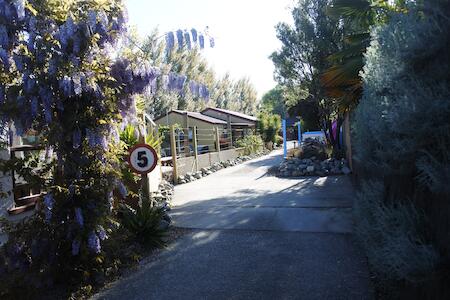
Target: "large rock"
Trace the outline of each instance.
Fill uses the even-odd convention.
[[[304,141],[301,145],[298,152],[295,153],[297,157],[302,158],[312,158],[322,160],[326,159],[328,157],[326,149],[326,145],[320,142],[311,139],[307,139],[309,140]]]

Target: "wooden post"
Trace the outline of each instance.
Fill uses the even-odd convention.
[[[184,130],[183,128],[184,135],[183,133],[184,138],[183,142],[184,152],[186,157],[190,156],[189,139],[189,128],[185,128]]]
[[[173,169],[173,178],[174,184],[177,184],[178,180],[177,163],[177,151],[176,146],[175,129],[174,125],[171,125],[170,130],[170,131],[171,150]]]
[[[220,155],[220,139],[219,130],[217,126],[215,129],[216,141],[216,145],[218,146],[216,146],[218,154]]]
[[[190,155],[189,142],[189,119],[188,112],[185,112],[184,115],[184,126],[183,133],[184,138],[183,143],[185,156],[187,157]]]
[[[233,143],[232,136],[231,116],[229,115],[227,115],[227,128],[229,136],[230,144],[230,149]]]
[[[197,127],[195,126],[193,126],[193,149],[194,153],[195,165],[196,171],[198,171],[198,151],[197,134]]]

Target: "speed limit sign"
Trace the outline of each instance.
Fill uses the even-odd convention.
[[[156,167],[158,158],[157,159],[157,154],[155,150],[150,146],[146,144],[138,144],[133,146],[129,151],[128,161],[131,169],[136,173],[141,174],[146,174],[152,171]]]

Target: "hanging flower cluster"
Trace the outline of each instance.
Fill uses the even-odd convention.
[[[134,107],[134,98],[125,96],[128,95],[139,94],[145,91],[151,95],[156,93],[158,86],[158,82],[160,82],[165,90],[173,91],[183,95],[187,81],[187,76],[173,72],[171,72],[167,75],[163,74],[159,68],[151,66],[148,62],[141,62],[139,66],[133,67],[131,62],[126,59],[118,59],[111,69],[111,74],[120,86],[125,86],[122,90],[124,96],[119,104],[122,108],[129,107]],[[209,99],[209,89],[204,85],[193,81],[189,81],[189,90],[194,97],[200,97],[205,99]]]
[[[215,41],[214,38],[210,36],[206,31],[205,33],[199,32],[194,28],[190,30],[184,30],[178,29],[175,33],[171,31],[165,34],[166,42],[166,49],[168,53],[173,50],[176,43],[180,51],[185,45],[190,51],[193,47],[197,47],[201,49],[205,49],[205,38],[209,38],[209,46],[214,49],[215,45]]]
[[[116,163],[109,155],[110,146],[117,138],[117,124],[122,122],[124,117],[133,113],[133,94],[142,93],[146,88],[155,89],[156,79],[160,74],[158,70],[145,64],[134,66],[123,60],[113,60],[110,55],[116,41],[125,30],[126,18],[121,0],[107,0],[73,1],[64,12],[49,0],[0,0],[0,118],[5,122],[13,122],[19,136],[33,128],[41,133],[48,148],[54,149],[57,157],[53,182],[48,184],[49,190],[44,199],[43,217],[52,229],[55,253],[64,253],[63,249],[71,249],[73,255],[78,255],[84,247],[94,253],[100,253],[101,241],[107,237],[102,225],[110,212],[112,190],[120,188]]]

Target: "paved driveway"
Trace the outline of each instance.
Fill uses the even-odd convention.
[[[267,175],[268,168],[281,162],[281,151],[276,153],[220,171],[200,180],[175,187],[175,207],[172,211],[175,226],[194,229],[191,233],[181,238],[169,248],[134,274],[118,282],[111,288],[95,297],[101,299],[371,299],[366,261],[354,244],[351,233],[351,211],[353,192],[348,176],[281,179]]]

